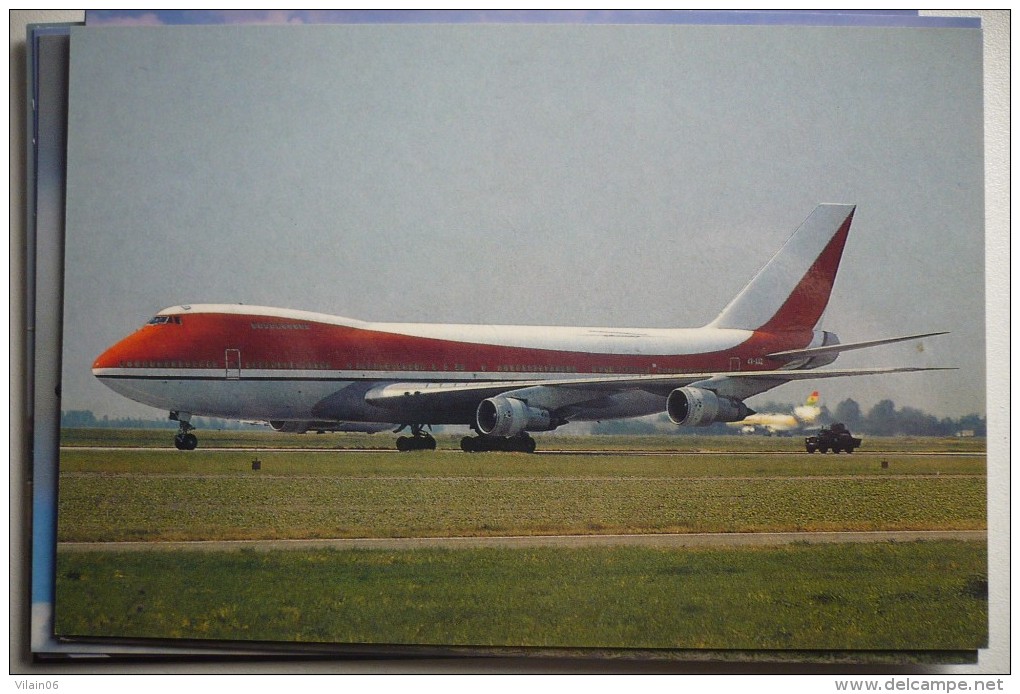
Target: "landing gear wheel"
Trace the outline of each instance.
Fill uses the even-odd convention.
[[[530,454],[535,452],[537,444],[534,439],[526,434],[524,434],[518,442],[518,446],[517,450],[521,452]]]
[[[416,450],[435,450],[437,446],[435,438],[429,434],[424,432],[422,425],[412,425],[412,437],[401,436],[397,438],[396,445],[398,451],[404,452]]]
[[[485,436],[467,436],[461,439],[461,449],[466,452],[485,452],[490,451],[511,452],[534,453],[536,449],[536,441],[525,432],[514,437],[504,438]]]
[[[489,439],[481,436],[464,436],[460,444],[462,451],[470,453],[492,451],[493,447]]]
[[[179,450],[193,450],[197,447],[198,441],[196,436],[191,433],[178,433],[174,438],[175,447]]]
[[[179,421],[179,429],[174,438],[174,445],[179,450],[185,451],[194,450],[198,444],[198,439],[194,434],[190,433],[194,428],[190,423],[191,414],[171,411],[170,416],[171,420]]]

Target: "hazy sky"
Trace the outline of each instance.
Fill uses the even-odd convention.
[[[834,367],[931,365],[959,367],[959,371],[824,381],[783,386],[751,400],[800,400],[816,387],[829,407],[850,396],[867,408],[884,397],[943,416],[985,411],[981,37],[974,29],[528,25],[357,25],[260,27],[88,27],[72,32],[65,294],[63,409],[91,409],[100,414],[155,417],[166,414],[125,400],[95,381],[88,369],[96,355],[164,307],[181,303],[238,302],[320,311],[369,320],[689,328],[709,322],[781,245],[819,201],[859,205],[823,327],[847,342],[945,329],[953,333],[922,342],[846,353]]]

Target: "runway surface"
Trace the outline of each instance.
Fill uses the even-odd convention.
[[[63,542],[58,544],[58,551],[145,551],[158,550],[219,551],[249,549],[261,551],[323,549],[381,549],[400,550],[426,548],[561,548],[627,546],[656,547],[660,548],[770,546],[798,543],[841,543],[908,542],[930,540],[987,541],[987,531],[946,530],[942,531],[799,532],[725,533],[588,535],[392,538],[352,538],[277,540],[152,542]]]
[[[544,456],[564,456],[571,455],[604,456],[785,456],[801,454],[810,455],[800,448],[784,451],[726,451],[616,450],[539,450],[529,455]],[[383,454],[396,453],[396,449],[349,449],[278,447],[245,447],[220,447],[198,448],[201,453],[231,452],[270,453],[368,454]],[[851,457],[882,456],[932,457],[982,457],[987,454],[982,451],[977,452],[877,451],[867,451],[859,449]],[[60,448],[64,451],[84,450],[95,451],[175,451],[170,447],[163,448],[115,446],[69,446]],[[464,454],[461,450],[443,449],[427,453],[436,454]],[[822,460],[830,455],[818,453],[812,456]],[[843,454],[830,454],[839,457]],[[180,454],[187,455],[187,451]]]

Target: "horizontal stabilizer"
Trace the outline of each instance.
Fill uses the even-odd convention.
[[[885,339],[843,344],[836,344],[804,349],[790,350],[773,353],[766,355],[771,358],[803,358],[821,356],[838,355],[840,352],[924,338],[948,333],[947,331],[937,332]]]

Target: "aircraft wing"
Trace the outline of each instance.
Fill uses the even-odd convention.
[[[608,376],[554,380],[492,381],[440,383],[404,382],[376,386],[365,394],[365,401],[373,406],[396,410],[456,409],[500,394],[524,400],[530,405],[554,411],[563,407],[579,405],[613,394],[636,390],[667,396],[673,389],[695,384],[725,397],[745,398],[789,381],[939,370],[947,370],[940,367],[890,367],[886,368],[828,370],[785,370]]]

